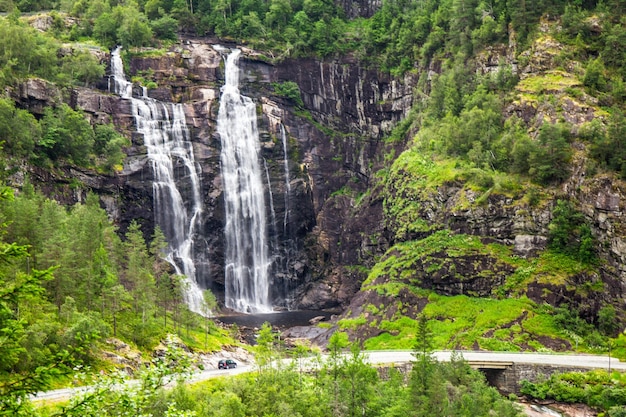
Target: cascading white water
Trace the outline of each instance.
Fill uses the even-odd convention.
[[[271,225],[271,229],[273,233],[274,239],[274,243],[273,241],[274,246],[277,246],[276,238],[277,232],[276,227],[276,216],[275,212],[273,195],[271,185],[271,180],[266,160],[264,158],[264,166],[266,181],[268,187],[269,201],[270,205]]]
[[[203,294],[196,281],[196,270],[192,256],[193,248],[193,238],[200,223],[202,211],[202,203],[200,191],[200,182],[182,105],[171,103],[163,103],[145,96],[138,98],[132,98],[132,84],[125,79],[119,47],[112,52],[111,67],[114,84],[114,92],[131,101],[137,131],[143,135],[144,141],[154,174],[153,191],[155,222],[162,230],[168,243],[164,258],[175,267],[176,273],[185,277],[183,282],[185,302],[193,312],[205,314]],[[183,181],[190,192],[191,205],[186,206],[176,181]],[[175,175],[175,165],[177,172],[183,171],[183,175]]]
[[[285,186],[286,186],[285,193],[285,210],[283,222],[283,231],[285,236],[288,236],[288,230],[290,206],[289,201],[290,203],[291,187],[290,181],[289,162],[288,155],[287,138],[286,131],[284,126],[281,122],[280,126],[281,138],[283,146],[284,158]]]
[[[249,98],[241,95],[239,91],[239,70],[238,63],[241,51],[234,48],[227,57],[225,68],[225,84],[222,88],[218,118],[217,129],[221,139],[221,164],[225,201],[225,238],[226,242],[225,289],[225,306],[238,311],[251,313],[268,312],[272,310],[269,291],[269,266],[266,223],[266,212],[259,154],[260,147],[255,103]]]

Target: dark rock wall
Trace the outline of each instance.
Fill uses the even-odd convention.
[[[413,76],[398,80],[372,70],[364,69],[352,58],[331,61],[289,60],[274,66],[263,61],[252,51],[244,49],[241,90],[258,104],[262,154],[270,177],[265,201],[271,198],[277,225],[273,225],[268,211],[269,239],[274,260],[273,270],[275,297],[282,300],[289,292],[295,298],[287,303],[293,307],[321,308],[347,303],[358,288],[363,276],[344,267],[363,262],[381,244],[364,237],[363,230],[381,229],[381,201],[356,207],[354,201],[356,196],[367,191],[383,149],[382,138],[406,115],[412,104]],[[220,294],[224,285],[223,206],[220,171],[220,143],[215,131],[220,89],[223,82],[223,58],[206,39],[185,39],[158,58],[151,54],[132,58],[127,77],[137,76],[158,86],[147,91],[149,96],[159,100],[183,103],[194,144],[196,160],[200,168],[204,199],[204,239],[210,260],[199,267],[201,284]],[[95,123],[112,123],[132,141],[123,170],[110,176],[67,169],[63,173],[32,170],[31,177],[50,196],[66,204],[83,201],[89,189],[97,192],[111,217],[124,233],[131,221],[138,221],[148,239],[154,228],[152,189],[152,171],[141,136],[135,133],[130,102],[109,93],[107,76],[96,89],[76,88],[66,97],[55,87],[42,80],[29,80],[12,93],[16,101],[36,114],[42,114],[45,107],[64,101],[83,112]],[[304,108],[295,108],[294,103],[273,94],[273,84],[292,80],[300,86]],[[286,198],[286,190],[281,124],[287,133],[291,194]],[[358,9],[369,13],[377,7],[375,2],[358,4]],[[79,178],[81,185],[71,184],[70,178]],[[143,94],[137,85],[133,94]],[[285,216],[289,224],[281,226]]]

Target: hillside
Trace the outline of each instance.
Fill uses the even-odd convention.
[[[175,238],[154,191],[158,180],[147,132],[137,128],[137,99],[159,104],[162,114],[180,112],[199,180],[197,186],[178,155],[173,161],[183,202],[179,211],[202,206],[190,237],[195,276],[191,282],[204,292],[203,309],[228,305],[230,262],[225,178],[220,127],[221,92],[226,80],[225,51],[240,47],[239,89],[255,105],[265,232],[271,309],[342,309],[341,316],[309,333],[323,346],[337,329],[369,348],[413,348],[420,315],[431,321],[437,348],[608,352],[626,357],[624,296],[626,273],[626,153],[625,22],[623,2],[485,2],[457,0],[324,2],[315,0],[255,2],[159,1],[133,3],[0,1],[0,34],[4,40],[0,56],[0,136],[3,142],[3,248],[2,327],[14,334],[2,372],[28,372],[80,345],[74,357],[97,365],[107,336],[120,337],[148,353],[169,332],[179,332],[195,349],[209,351],[237,343],[222,329],[189,310],[188,273],[181,273],[177,260],[163,260]],[[133,83],[129,97],[116,91],[111,49],[122,44],[123,73]]]

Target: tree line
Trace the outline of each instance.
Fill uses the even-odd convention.
[[[255,347],[256,371],[238,376],[213,379],[195,386],[180,383],[172,390],[163,390],[159,376],[169,367],[158,364],[152,368],[152,383],[144,384],[143,379],[139,389],[121,390],[112,389],[111,378],[105,378],[97,384],[96,395],[84,394],[78,395],[62,408],[63,416],[117,416],[144,415],[178,417],[208,416],[213,417],[242,417],[246,416],[305,417],[391,417],[395,416],[430,417],[446,416],[465,417],[496,416],[505,417],[522,417],[518,407],[498,393],[496,389],[488,386],[482,373],[470,368],[460,355],[455,355],[450,363],[442,363],[434,360],[429,347],[422,347],[422,342],[416,343],[415,360],[409,373],[405,374],[394,368],[378,369],[368,364],[358,342],[349,343],[345,333],[337,332],[330,338],[327,356],[311,355],[309,349],[302,345],[287,349],[269,324],[265,323],[259,331],[258,343]],[[169,373],[183,370],[185,363],[184,354],[172,352]],[[431,338],[427,322],[422,320],[417,338]],[[60,415],[52,409],[50,416]]]
[[[104,69],[86,50],[78,48],[66,54],[59,41],[95,41],[108,48],[121,44],[130,49],[134,46],[154,46],[175,41],[180,32],[217,36],[237,42],[246,42],[277,58],[317,55],[322,57],[352,52],[364,62],[397,75],[407,71],[419,71],[422,77],[417,88],[427,100],[420,105],[423,143],[434,144],[437,152],[467,160],[479,167],[525,175],[541,185],[558,183],[568,176],[572,153],[571,144],[575,139],[586,142],[595,163],[589,169],[610,169],[626,177],[626,151],[620,140],[626,128],[624,113],[626,58],[619,47],[626,41],[623,7],[619,1],[568,1],[548,2],[537,0],[523,2],[464,0],[386,0],[372,18],[347,20],[342,9],[331,0],[274,0],[259,2],[236,0],[205,1],[199,0],[152,0],[121,2],[109,0],[20,1],[4,0],[0,9],[14,12],[5,19],[0,19],[0,32],[7,41],[0,56],[0,83],[5,85],[28,76],[39,76],[60,84],[92,83],[102,77]],[[504,65],[493,75],[477,75],[473,56],[488,46],[507,44],[517,52],[522,51],[534,37],[540,16],[561,16],[561,29],[553,35],[568,48],[559,59],[586,63],[581,80],[584,88],[569,91],[574,97],[587,93],[599,98],[599,104],[610,113],[603,122],[596,120],[578,130],[564,122],[546,124],[534,133],[517,117],[504,118],[503,111],[519,78],[510,66]],[[58,117],[72,125],[41,132],[25,114],[17,114],[25,120],[25,128],[8,136],[7,149],[20,156],[35,152],[39,160],[43,158],[53,161],[61,155],[70,155],[70,162],[84,165],[95,157],[106,170],[120,163],[124,143],[105,132],[90,133],[66,117]],[[19,11],[53,10],[51,36],[39,33],[18,19]],[[440,74],[426,81],[432,61],[441,66]],[[57,11],[62,11],[77,19],[69,27]],[[72,139],[65,150],[58,137],[67,132]],[[53,110],[64,115],[68,109]],[[4,114],[18,113],[7,108]]]
[[[122,339],[141,349],[151,349],[169,333],[177,332],[200,350],[214,347],[228,339],[211,320],[200,323],[198,315],[189,311],[182,297],[184,279],[176,274],[162,256],[166,244],[162,231],[156,230],[148,246],[138,223],[132,223],[122,238],[101,207],[97,196],[90,194],[84,203],[67,208],[37,192],[27,181],[19,194],[14,195],[14,190],[3,186],[0,201],[1,240],[0,245],[0,400],[0,415],[12,414],[29,394],[49,388],[51,383],[62,381],[64,375],[72,375],[76,366],[98,366],[100,350],[105,339],[112,336]],[[203,326],[205,340],[202,346],[200,330]],[[206,345],[210,334],[211,346]]]

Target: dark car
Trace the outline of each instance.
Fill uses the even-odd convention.
[[[218,361],[218,369],[228,369],[235,368],[237,367],[237,363],[234,360],[230,359],[223,359]]]

